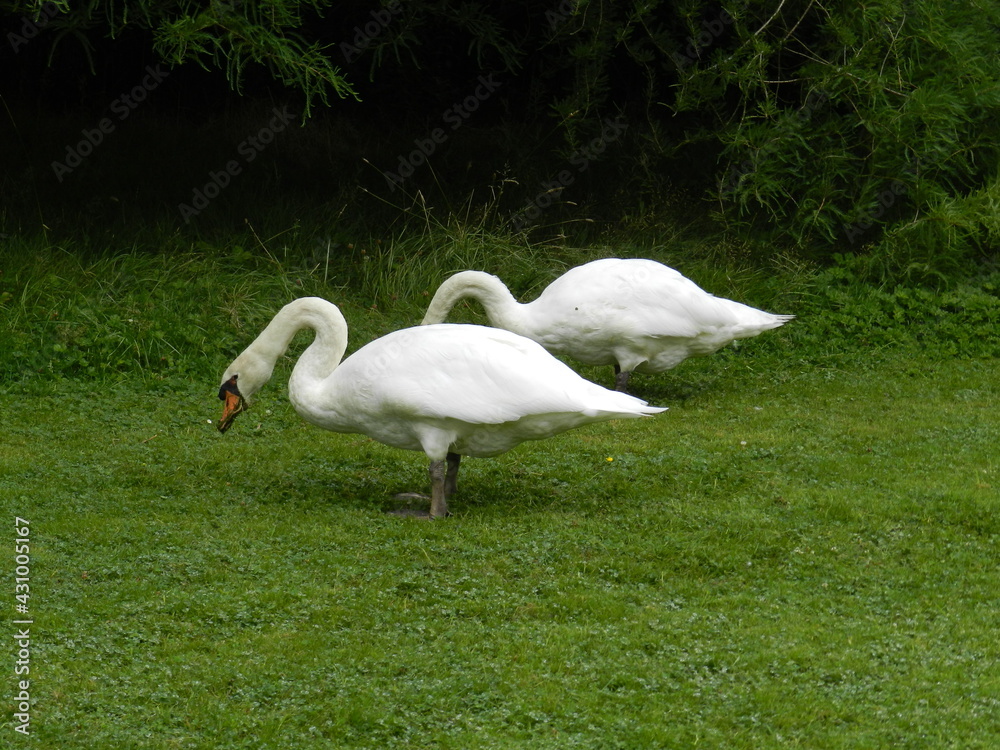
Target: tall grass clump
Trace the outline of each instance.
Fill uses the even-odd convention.
[[[202,376],[236,354],[271,318],[280,307],[297,296],[318,295],[334,301],[344,309],[351,327],[350,350],[395,328],[418,324],[428,297],[446,276],[468,267],[499,273],[520,290],[549,276],[536,248],[516,237],[492,233],[484,224],[469,227],[456,219],[427,220],[422,227],[382,238],[335,226],[291,227],[262,238],[249,223],[244,232],[213,240],[187,240],[166,233],[124,246],[98,249],[87,237],[53,243],[42,237],[5,239],[0,289],[0,384],[36,379],[103,378],[140,374],[146,377]]]
[[[496,233],[484,226],[466,227],[453,217],[446,221],[429,223],[420,234],[402,233],[385,242],[377,242],[363,257],[359,275],[360,287],[375,304],[388,304],[401,299],[414,298],[419,303],[427,300],[413,297],[416,292],[421,297],[432,295],[437,286],[447,277],[462,270],[484,270],[499,276],[518,290],[528,290],[547,276],[539,250],[518,236]]]
[[[32,378],[101,378],[130,373],[156,377],[202,372],[219,350],[229,350],[225,334],[259,324],[283,301],[291,299],[304,288],[301,281],[269,259],[254,258],[237,247],[213,248],[210,253],[196,247],[166,252],[145,252],[135,247],[95,254],[79,243],[46,244],[44,240],[7,240],[6,259],[0,279],[0,382],[10,383]]]

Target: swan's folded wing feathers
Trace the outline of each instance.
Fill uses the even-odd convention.
[[[572,269],[546,289],[536,303],[539,314],[553,327],[581,331],[581,326],[588,325],[595,329],[589,336],[634,339],[642,336],[687,338],[698,335],[698,297],[705,294],[698,286],[675,270],[657,263],[634,260],[605,259]]]
[[[639,399],[619,400],[616,394],[586,381],[534,342],[506,331],[478,326],[438,324],[397,332],[369,345],[344,362],[341,369],[348,368],[352,359],[363,365],[365,360],[379,361],[380,367],[363,387],[378,404],[413,418],[454,419],[477,424],[497,424],[516,421],[530,415],[570,412],[637,412]],[[396,346],[405,341],[407,357],[391,357],[396,334],[400,334]]]
[[[445,367],[422,373],[424,386],[422,409],[427,416],[458,419],[467,422],[493,424],[515,421],[529,414],[566,410],[572,402],[562,396],[562,390],[546,378],[551,362],[558,362],[533,342],[502,331],[483,329],[451,334],[441,348],[447,353]]]

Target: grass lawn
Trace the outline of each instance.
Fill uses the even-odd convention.
[[[998,463],[1000,383],[996,359],[927,360],[884,352],[868,361],[799,362],[794,355],[753,357],[744,347],[632,381],[638,394],[671,410],[654,418],[596,425],[518,448],[502,457],[465,461],[451,518],[431,523],[385,514],[392,493],[427,487],[425,458],[355,437],[325,433],[300,421],[286,400],[287,364],[230,433],[215,432],[217,372],[195,379],[35,382],[0,393],[0,504],[8,551],[15,545],[14,517],[30,520],[31,738],[23,747],[54,748],[729,748],[989,748],[1000,742]],[[14,562],[7,552],[7,601],[14,603]],[[9,644],[4,693],[16,687]],[[14,735],[8,703],[4,742]]]

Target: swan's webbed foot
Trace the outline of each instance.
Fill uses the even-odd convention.
[[[426,494],[414,492],[403,492],[392,495],[393,506],[385,510],[387,514],[410,518],[426,520],[432,518],[429,511],[431,498]]]

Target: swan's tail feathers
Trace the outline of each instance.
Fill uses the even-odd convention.
[[[761,311],[754,311],[757,313],[744,320],[742,325],[737,327],[734,331],[734,338],[738,339],[743,338],[749,338],[757,335],[765,331],[775,329],[794,319],[796,315],[781,315],[768,313]]]
[[[645,405],[640,407],[628,409],[595,409],[583,410],[582,413],[586,417],[597,420],[605,420],[637,418],[654,415],[668,410],[668,407],[656,407]]]
[[[644,416],[650,416],[667,411],[670,407],[656,407],[647,405],[642,408],[641,413]]]
[[[785,315],[769,314],[769,320],[759,327],[761,331],[777,328],[792,320],[797,316],[793,315]]]
[[[596,413],[613,414],[617,416],[610,418],[627,418],[651,416],[668,410],[668,407],[659,407],[651,406],[645,401],[629,394],[616,391],[606,391],[611,398],[598,408],[591,410]]]

